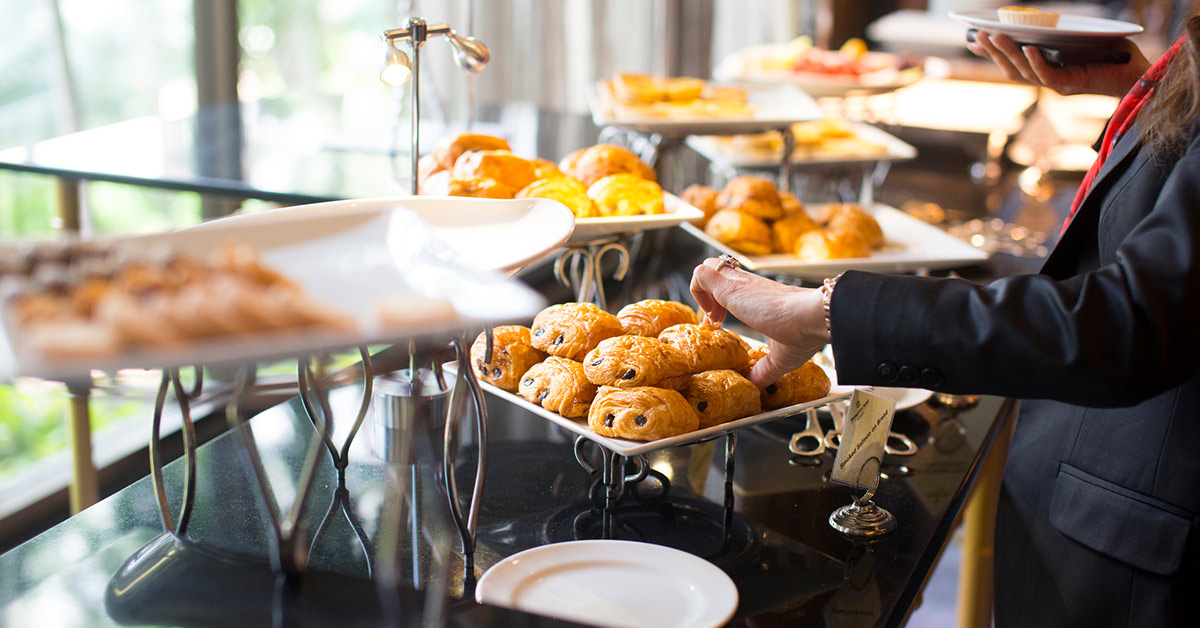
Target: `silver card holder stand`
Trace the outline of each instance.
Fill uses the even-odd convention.
[[[897,522],[893,514],[871,502],[879,483],[880,458],[871,457],[866,462],[875,461],[875,470],[872,475],[876,478],[874,485],[868,487],[862,496],[853,498],[852,503],[837,509],[830,516],[828,520],[830,526],[840,533],[857,540],[873,540],[883,537],[895,530]],[[862,488],[862,474],[869,464],[864,464],[859,471],[859,476],[854,483]]]

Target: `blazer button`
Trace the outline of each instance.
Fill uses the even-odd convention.
[[[920,372],[916,367],[909,365],[903,365],[898,371],[898,375],[897,380],[900,384],[908,386],[915,385],[919,379]]]
[[[887,362],[883,362],[879,364],[877,371],[878,375],[882,381],[889,383],[893,383],[896,381],[898,374],[898,369],[893,363]]]
[[[926,368],[921,371],[918,383],[921,387],[929,389],[936,389],[944,383],[944,378],[940,372],[934,369]]]

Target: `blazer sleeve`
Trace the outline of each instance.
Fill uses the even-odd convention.
[[[1172,170],[1150,212],[1133,227],[1117,249],[1114,262],[1060,281],[1041,274],[1006,278],[981,286],[965,280],[886,276],[850,271],[841,276],[830,303],[832,339],[839,383],[892,386],[915,385],[947,392],[1047,399],[1092,406],[1128,406],[1179,384],[1200,366],[1200,141],[1195,140]]]

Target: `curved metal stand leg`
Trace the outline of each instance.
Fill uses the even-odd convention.
[[[178,369],[165,369],[162,373],[162,378],[156,399],[149,450],[152,483],[162,522],[165,530],[178,537],[185,536],[195,499],[196,471],[196,439],[194,425],[191,418],[187,392],[183,388]],[[166,493],[162,469],[161,450],[161,421],[168,391],[173,386],[181,414],[185,463],[185,474],[182,501],[177,522],[172,520],[169,502]]]
[[[580,302],[593,302],[602,309],[608,309],[603,284],[603,258],[611,253],[617,254],[617,266],[612,275],[613,279],[620,281],[624,279],[629,269],[631,254],[625,239],[610,236],[589,242],[583,242],[568,248],[557,259],[554,266],[554,275],[563,286],[575,289],[576,300]]]
[[[734,464],[737,439],[736,432],[729,432],[726,436],[724,483],[723,534],[722,551],[728,550],[732,542],[732,534],[734,507]]]
[[[486,403],[482,389],[470,364],[470,354],[464,338],[460,337],[452,341],[458,366],[458,380],[455,388],[456,394],[452,395],[445,427],[443,460],[445,485],[452,515],[459,533],[464,561],[464,576],[468,584],[474,581],[474,556],[478,512],[481,504],[487,463]],[[461,398],[458,386],[464,384],[468,389],[475,407],[477,438],[477,466],[467,516],[463,516],[454,470],[455,452],[457,448],[458,420],[460,414],[457,400]]]

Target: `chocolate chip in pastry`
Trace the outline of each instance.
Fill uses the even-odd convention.
[[[480,379],[509,392],[517,392],[522,375],[534,365],[544,360],[548,355],[532,346],[530,328],[519,325],[506,325],[493,328],[493,345],[492,360],[488,362],[483,361],[486,350],[486,336],[482,332],[475,340],[470,351],[472,364]]]
[[[463,180],[482,179],[492,179],[512,189],[514,194],[531,183],[537,178],[533,168],[529,161],[510,152],[501,150],[466,151],[456,160],[453,170],[453,179]]]
[[[454,136],[447,136],[440,141],[433,154],[434,158],[442,169],[450,170],[454,168],[456,162],[463,153],[470,151],[512,151],[509,143],[502,138],[488,135],[468,133],[464,133]]]
[[[716,369],[745,370],[749,364],[748,350],[744,342],[735,334],[719,327],[702,324],[680,324],[668,328],[659,334],[659,340],[680,350],[687,357],[690,372],[695,373]]]
[[[605,386],[600,388],[588,412],[588,422],[591,429],[599,435],[641,441],[649,441],[691,432],[698,428],[699,420],[695,412],[678,391],[652,387],[641,387],[625,389]]]
[[[644,179],[632,174],[622,173],[607,176],[596,181],[588,187],[588,196],[596,202],[602,216],[624,216],[655,215],[665,213],[662,189],[653,181]]]
[[[723,369],[700,372],[691,376],[685,389],[681,391],[688,402],[696,411],[700,421],[699,428],[709,427],[760,413],[762,408],[759,389],[743,375],[733,370]]]
[[[699,184],[693,184],[684,190],[680,195],[680,199],[703,212],[704,216],[692,223],[703,228],[709,220],[720,208],[716,202],[718,191],[713,188]]]
[[[533,346],[552,355],[580,361],[603,340],[621,335],[623,331],[620,320],[591,303],[571,302],[548,307],[535,316],[531,329]]]
[[[833,259],[870,257],[871,249],[859,236],[852,232],[835,231],[824,228],[807,231],[797,239],[795,253],[801,260],[810,261],[819,261]]]
[[[564,172],[575,177],[588,187],[605,177],[617,174],[630,174],[640,178],[652,181],[656,178],[653,169],[646,165],[634,153],[620,146],[605,144],[599,144],[584,149],[574,160],[571,168],[562,168]],[[559,166],[567,165],[567,158]]]
[[[730,209],[740,211],[767,220],[779,219],[783,214],[783,209],[775,184],[769,180],[760,177],[748,176],[738,176],[729,181],[718,196],[716,202],[723,209]]]
[[[695,311],[687,305],[679,302],[656,299],[645,299],[622,307],[616,314],[621,322],[625,333],[656,338],[663,330],[676,324],[693,323],[698,322]]]
[[[802,212],[775,221],[771,226],[773,252],[781,253],[794,254],[797,241],[804,232],[820,228],[816,222]]]
[[[689,372],[688,360],[679,350],[652,337],[625,335],[606,339],[586,355],[583,362],[585,373],[590,381],[596,384],[625,388],[644,386],[655,386],[665,379],[676,378]]]
[[[780,408],[816,400],[828,395],[831,387],[830,379],[823,369],[810,360],[799,368],[785,374],[775,382],[765,387],[760,394],[763,408]],[[766,346],[753,347],[750,352],[751,366],[770,352]]]
[[[601,215],[596,203],[588,196],[587,189],[576,178],[561,176],[537,180],[518,192],[515,198],[540,198],[558,201],[568,207],[573,213],[576,218],[588,218],[597,217]]]
[[[540,404],[544,408],[567,418],[576,418],[586,416],[590,405],[597,394],[597,387],[586,378],[582,364],[573,360],[551,356],[544,361],[533,366],[521,376],[518,387],[519,394],[531,402]]]
[[[705,227],[704,232],[719,242],[740,252],[752,255],[765,255],[771,253],[771,229],[764,220],[735,210],[721,210],[711,217]]]

